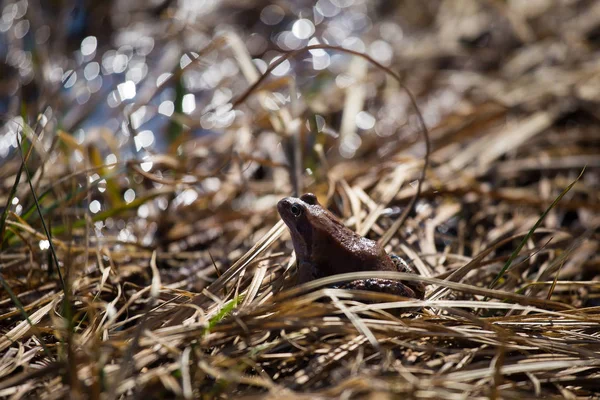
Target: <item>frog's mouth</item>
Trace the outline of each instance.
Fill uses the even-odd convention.
[[[280,200],[277,204],[277,209],[279,214],[288,227],[292,230],[295,229],[295,224],[296,216],[295,218],[291,210],[294,200],[295,199],[285,198]]]
[[[285,198],[277,202],[277,209],[282,219],[289,229],[293,244],[298,258],[306,258],[310,250],[304,236],[309,234],[306,232],[300,232],[301,227],[299,227],[299,223],[291,210],[293,204],[295,199]]]
[[[291,215],[290,214],[289,210],[290,204],[286,197],[285,198],[280,200],[277,204],[277,209],[279,214],[285,223],[289,226],[288,222]]]

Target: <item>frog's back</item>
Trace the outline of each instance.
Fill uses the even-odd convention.
[[[383,248],[374,241],[360,236],[343,225],[339,229],[338,235],[326,235],[318,237],[314,237],[313,250],[314,258],[312,261],[321,277],[342,273],[364,271],[397,271],[396,266]]]

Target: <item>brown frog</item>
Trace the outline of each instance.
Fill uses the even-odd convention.
[[[308,193],[298,198],[288,197],[279,201],[277,205],[278,212],[290,231],[298,264],[298,278],[300,284],[319,278],[337,274],[361,271],[389,271],[414,272],[403,260],[395,256],[390,257],[381,246],[374,241],[363,237],[348,228],[330,212],[321,206],[314,194]],[[420,299],[424,298],[424,286],[419,282],[403,282],[385,279],[367,279],[350,282],[341,287],[377,291]]]

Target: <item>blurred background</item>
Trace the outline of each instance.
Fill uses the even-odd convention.
[[[376,182],[360,183],[366,168],[387,159],[393,165],[425,156],[422,128],[405,90],[380,68],[360,58],[331,48],[299,52],[278,65],[242,105],[233,104],[270,65],[287,53],[310,45],[327,44],[360,52],[393,71],[412,92],[431,135],[433,164],[439,166],[432,187],[443,181],[452,190],[465,190],[465,179],[454,174],[469,165],[473,177],[488,177],[500,171],[505,182],[495,180],[492,187],[536,185],[539,175],[521,174],[541,162],[548,171],[567,171],[571,179],[578,168],[598,166],[598,103],[600,99],[600,2],[583,0],[481,1],[470,0],[404,1],[333,0],[304,1],[154,0],[72,1],[4,0],[0,22],[0,156],[2,191],[8,195],[21,162],[17,138],[19,132],[34,142],[35,151],[28,162],[37,188],[46,188],[56,199],[68,199],[69,214],[77,219],[90,214],[97,235],[114,234],[118,240],[173,249],[194,248],[228,229],[221,224],[234,218],[233,233],[248,215],[273,215],[274,204],[281,196],[300,193],[306,188],[330,195],[338,182],[356,179],[365,189]],[[32,201],[24,187],[7,207],[26,218],[33,214]],[[211,215],[219,209],[240,214],[219,219],[217,225],[176,228]],[[170,245],[200,231],[198,242]],[[391,207],[386,215],[394,217],[401,209]],[[595,173],[590,175],[589,184],[597,185]],[[527,142],[527,152],[516,149]],[[164,216],[164,210],[179,212]]]
[[[156,0],[149,1],[119,0],[102,1],[4,0],[0,22],[0,112],[5,122],[12,119],[16,124],[5,124],[0,137],[0,160],[6,159],[15,147],[14,131],[20,120],[32,125],[39,121],[47,132],[59,127],[80,142],[109,134],[121,154],[103,148],[101,155],[109,160],[124,157],[143,158],[150,151],[164,151],[181,134],[200,136],[238,127],[247,110],[232,110],[231,103],[255,78],[241,67],[241,46],[259,73],[285,52],[321,42],[363,52],[401,75],[418,96],[427,124],[434,128],[445,115],[464,109],[465,100],[482,102],[482,98],[510,107],[546,107],[552,96],[561,95],[576,83],[572,66],[584,63],[593,70],[600,39],[600,6],[594,1],[577,0],[487,1],[391,1],[341,0],[302,1]],[[379,137],[386,137],[410,123],[405,95],[389,93],[384,99],[375,99],[383,84],[382,77],[352,95],[362,96],[366,107],[357,111],[355,128],[342,127],[339,118],[346,89],[366,76],[352,56],[334,51],[313,50],[283,63],[273,73],[271,78],[292,77],[299,98],[297,116],[309,110],[320,115],[319,122],[334,131],[353,131],[341,148],[342,156],[349,157],[360,147],[361,131],[373,132]],[[598,78],[572,94],[583,100],[597,101]],[[287,84],[280,83],[270,107],[281,107],[290,102]]]

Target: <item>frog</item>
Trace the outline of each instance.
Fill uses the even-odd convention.
[[[363,271],[384,271],[417,273],[404,260],[393,254],[388,254],[382,246],[375,241],[360,235],[346,226],[331,212],[320,204],[315,194],[307,193],[298,197],[287,197],[280,200],[277,204],[278,213],[290,232],[297,261],[297,284],[301,284],[332,275]],[[421,282],[398,281],[389,279],[370,278],[352,281],[339,286],[341,288],[374,291],[402,296],[407,298],[424,299],[425,288]]]

